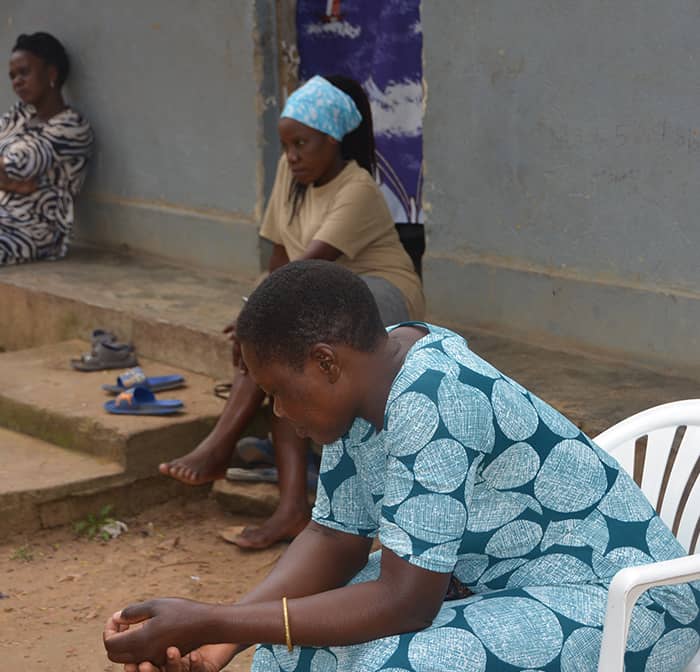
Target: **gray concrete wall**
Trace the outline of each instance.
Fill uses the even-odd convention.
[[[126,246],[212,268],[255,272],[258,268],[257,231],[265,188],[269,180],[264,159],[262,103],[266,76],[275,70],[265,62],[274,52],[274,35],[271,39],[273,1],[162,0],[85,3],[81,0],[62,0],[60,12],[50,0],[4,0],[0,12],[0,54],[8,55],[17,33],[47,30],[60,38],[68,49],[74,69],[66,89],[70,100],[87,115],[94,127],[97,139],[96,155],[79,205],[78,238],[103,245]],[[0,88],[0,109],[6,109],[15,99],[8,85]]]
[[[431,0],[422,3],[427,107],[424,131],[429,252],[425,273],[430,308],[437,319],[511,332],[542,341],[592,348],[668,364],[700,366],[700,225],[700,89],[698,85],[700,14],[695,1],[511,0],[454,2]]]
[[[669,365],[700,366],[700,273],[698,269],[700,193],[700,94],[696,83],[700,52],[700,14],[694,1],[580,0],[425,0],[422,7],[427,98],[424,130],[428,248],[424,277],[433,320],[492,329],[551,344],[593,349]],[[159,0],[98,3],[64,0],[58,13],[48,0],[4,0],[0,9],[0,53],[8,54],[17,33],[46,29],[63,39],[74,61],[68,96],[93,121],[98,147],[79,210],[78,237],[104,245],[128,246],[210,268],[254,272],[259,268],[257,226],[278,153],[275,129],[277,110],[275,8],[274,0]],[[8,85],[0,88],[0,110],[8,107],[14,98]]]

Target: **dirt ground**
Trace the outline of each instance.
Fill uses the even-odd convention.
[[[263,578],[286,547],[282,544],[266,551],[246,552],[221,540],[216,532],[229,525],[256,522],[252,519],[227,514],[212,500],[191,502],[173,502],[146,510],[136,518],[125,520],[130,529],[114,540],[104,542],[77,538],[72,528],[67,527],[14,537],[0,544],[0,655],[3,670],[70,670],[74,672],[115,672],[122,667],[107,661],[101,641],[102,626],[110,614],[129,603],[156,596],[177,596],[213,602],[235,599]],[[252,655],[251,648],[224,669],[232,671],[249,670]]]

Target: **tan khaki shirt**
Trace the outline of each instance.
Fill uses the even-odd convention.
[[[420,280],[415,271],[411,260],[401,244],[388,207],[378,186],[370,174],[354,161],[349,162],[337,177],[321,187],[309,186],[297,214],[290,221],[291,207],[289,193],[292,177],[286,159],[283,155],[279,161],[273,190],[268,203],[260,232],[261,236],[284,247],[291,262],[301,257],[312,240],[321,241],[337,249],[343,254],[336,261],[356,274],[377,276],[387,280],[399,289],[404,296],[411,319],[419,320],[424,318],[425,303]]]

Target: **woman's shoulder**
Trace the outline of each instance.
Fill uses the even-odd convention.
[[[354,200],[384,202],[384,198],[378,185],[375,180],[369,172],[360,166],[354,161],[350,161],[336,179],[336,195],[342,194]]]
[[[467,348],[466,341],[457,334],[447,329],[423,322],[407,322],[393,326],[388,331],[404,326],[419,326],[428,332],[413,344],[407,352],[400,370],[396,377],[388,398],[388,407],[404,393],[409,390],[417,391],[415,383],[422,377],[431,370],[458,377],[459,373],[459,367],[454,356],[455,350],[462,347]]]
[[[94,134],[90,123],[82,113],[72,107],[68,107],[50,119],[43,127],[42,133],[50,140],[60,141],[62,147],[66,143],[70,143],[72,153],[79,147],[83,147],[85,151],[89,152],[94,142]]]
[[[85,116],[78,110],[70,106],[69,106],[51,118],[47,123],[48,127],[67,126],[65,127],[79,128],[87,130],[91,130],[91,125]]]
[[[499,370],[471,350],[466,339],[461,335],[446,328],[422,322],[401,323],[426,328],[427,334],[415,342],[408,352],[392,387],[388,401],[388,407],[407,391],[418,392],[432,396],[438,391],[434,386],[436,381],[441,383],[445,378],[444,391],[454,386],[456,390],[462,390],[462,383],[467,381],[478,387],[490,387],[495,379],[506,378]]]
[[[339,177],[343,178],[343,181],[348,184],[366,185],[379,190],[378,186],[374,178],[367,170],[363,168],[354,160],[350,160],[340,174]]]

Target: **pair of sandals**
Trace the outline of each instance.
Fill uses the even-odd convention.
[[[91,351],[83,354],[80,358],[71,359],[70,364],[76,370],[85,372],[133,367],[138,365],[137,357],[132,344],[128,343],[119,343],[116,336],[111,332],[96,328],[91,335]]]
[[[105,402],[104,407],[109,413],[127,415],[169,415],[178,413],[185,407],[181,400],[158,400],[153,392],[173,389],[183,386],[185,382],[184,377],[178,374],[152,377],[147,377],[140,367],[135,367],[124,372],[117,379],[116,384],[103,384],[102,389],[108,392],[117,394],[116,399]]]
[[[127,415],[168,415],[181,412],[185,404],[179,400],[157,400],[153,392],[172,389],[184,385],[184,377],[178,374],[165,376],[147,377],[138,364],[133,345],[129,343],[119,343],[115,333],[101,329],[95,329],[91,335],[91,351],[82,355],[79,359],[72,359],[70,363],[75,370],[86,372],[120,368],[128,369],[118,376],[114,385],[108,384],[102,385],[103,390],[117,395],[115,399],[105,402],[104,407],[109,413]]]

